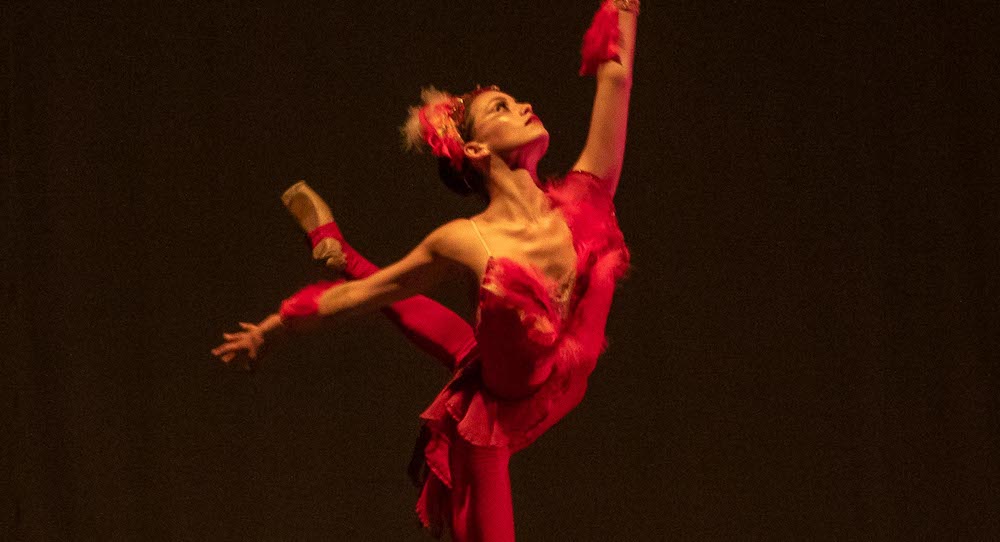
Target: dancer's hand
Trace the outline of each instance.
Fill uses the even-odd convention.
[[[227,341],[210,351],[224,363],[229,364],[236,359],[236,366],[245,370],[251,370],[258,360],[262,358],[266,352],[266,343],[262,329],[258,326],[250,323],[240,322],[239,324],[244,330],[233,333],[223,333],[223,337]]]

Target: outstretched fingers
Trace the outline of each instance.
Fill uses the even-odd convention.
[[[230,340],[230,341],[218,346],[211,351],[212,354],[218,356],[225,358],[225,354],[233,352],[237,347],[237,345],[234,341]]]
[[[240,349],[247,346],[231,339],[230,341],[212,349],[211,353],[220,359],[224,363],[228,364],[236,358],[239,353]],[[256,359],[256,350],[247,347],[249,357],[252,359]]]

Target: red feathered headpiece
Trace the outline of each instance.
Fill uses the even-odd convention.
[[[433,155],[449,159],[452,166],[456,171],[462,171],[464,153],[463,148],[465,142],[460,133],[460,127],[466,122],[466,108],[477,95],[490,90],[499,91],[497,86],[482,87],[477,85],[476,89],[459,97],[431,88],[422,93],[424,104],[418,108],[411,108],[411,120],[404,129],[409,145],[415,145],[418,133],[420,139],[428,146]],[[412,119],[414,112],[417,122],[416,127]]]

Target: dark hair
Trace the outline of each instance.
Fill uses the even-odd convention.
[[[466,158],[463,158],[463,164],[462,171],[458,171],[453,167],[449,158],[442,157],[438,159],[438,173],[445,186],[457,194],[464,196],[468,196],[474,194],[478,194],[487,202],[489,202],[489,195],[485,185],[485,180],[482,174],[473,167]]]
[[[486,188],[484,176],[471,164],[467,158],[463,157],[461,171],[456,170],[449,159],[443,157],[438,159],[438,172],[441,179],[448,188],[459,195],[466,196],[477,194],[487,203],[489,202],[489,194]],[[471,141],[473,120],[471,115],[467,115],[462,125],[458,127],[459,133],[463,141]]]

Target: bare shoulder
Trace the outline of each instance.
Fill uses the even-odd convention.
[[[477,243],[471,222],[466,218],[458,218],[450,221],[438,227],[429,234],[425,241],[429,249],[437,255],[470,268],[469,256],[472,251],[473,243]]]

